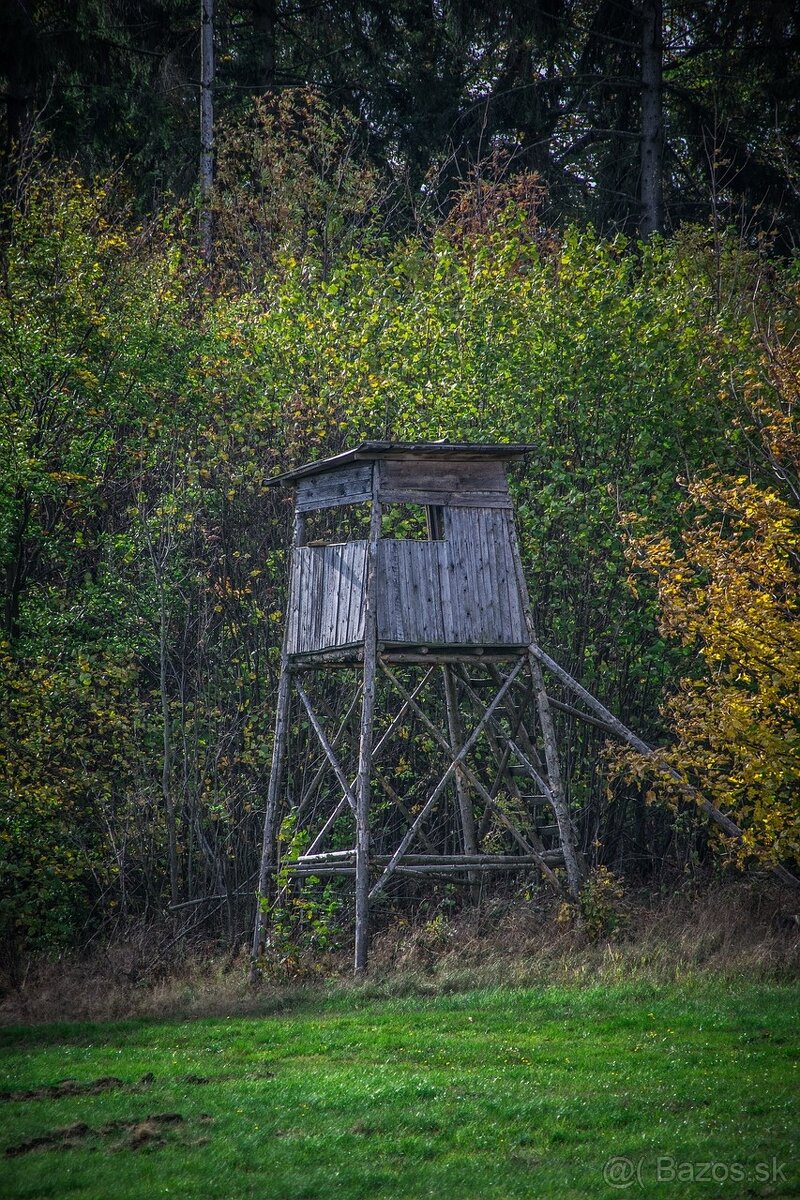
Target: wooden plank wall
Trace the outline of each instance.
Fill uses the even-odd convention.
[[[513,517],[509,510],[456,507],[445,509],[445,542],[439,543],[445,550],[440,572],[445,640],[457,644],[524,645],[528,639],[523,607],[517,583],[512,553]]]
[[[295,499],[295,509],[299,512],[306,512],[319,509],[363,502],[371,498],[373,464],[369,462],[343,467],[301,480],[297,484]]]
[[[364,602],[367,550],[367,541],[354,541],[347,543],[322,547],[300,547],[294,553],[291,591],[292,601],[287,630],[287,652],[291,654],[315,651],[362,642],[364,637]]]
[[[497,460],[440,461],[415,458],[404,459],[385,459],[379,463],[379,498],[382,503],[415,503],[425,505],[512,508],[503,463]]]
[[[423,644],[440,644],[445,641],[440,576],[443,542],[383,539],[378,544],[378,637],[380,641]]]
[[[502,509],[456,507],[445,511],[445,540],[440,542],[382,540],[379,544],[378,569],[378,636],[380,641],[424,645],[525,645],[528,639],[522,603],[517,586],[510,541],[513,531],[511,513]]]

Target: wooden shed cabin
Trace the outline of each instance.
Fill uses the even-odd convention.
[[[370,551],[374,553],[376,638],[384,649],[527,646],[529,641],[525,615],[525,601],[518,574],[511,502],[504,465],[527,451],[527,446],[408,445],[368,442],[331,460],[310,464],[282,477],[283,482],[295,484],[295,509],[300,529],[292,561],[291,599],[286,648],[290,656],[347,650],[364,645]],[[340,541],[334,519],[328,544],[305,544],[305,515],[369,503],[373,501],[383,517],[395,517],[394,529],[383,520],[379,537]]]
[[[294,490],[294,531],[274,746],[266,809],[259,893],[269,898],[276,876],[352,877],[355,885],[355,967],[366,968],[370,904],[386,889],[411,875],[446,877],[473,889],[484,873],[508,870],[535,872],[576,894],[580,869],[559,769],[555,727],[537,656],[506,473],[508,465],[533,449],[526,445],[374,442],[366,442],[333,458],[307,464],[269,482]],[[411,728],[425,734],[420,740],[441,758],[437,766],[404,784],[398,765]],[[278,834],[288,812],[306,840],[303,853],[284,863]],[[254,964],[264,948],[265,902],[261,902],[254,932]],[[301,727],[309,734],[302,765],[290,762]],[[555,872],[565,867],[565,884]]]
[[[270,481],[294,489],[294,533],[289,567],[288,598],[253,939],[253,977],[258,976],[270,921],[270,905],[280,892],[312,879],[355,890],[355,972],[366,969],[371,908],[379,896],[436,879],[461,884],[473,895],[486,877],[504,871],[531,873],[576,898],[583,871],[560,769],[555,713],[585,720],[651,758],[657,755],[540,647],[533,627],[505,469],[533,448],[520,445],[366,442],[338,456],[304,466]],[[742,836],[735,823],[698,794],[699,807],[730,836]],[[547,695],[544,671],[572,701]]]

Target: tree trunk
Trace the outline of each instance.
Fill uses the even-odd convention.
[[[201,0],[201,73],[200,96],[200,167],[199,174],[201,210],[200,215],[200,247],[203,258],[208,262],[212,249],[212,229],[211,196],[213,181],[213,153],[214,147],[213,124],[214,44],[214,0]]]
[[[162,715],[162,790],[167,826],[171,905],[176,905],[179,899],[177,845],[177,827],[174,797],[172,787],[172,764],[173,760],[172,739],[172,725],[168,686],[168,652],[167,648],[168,624],[163,578],[160,582],[160,622],[159,626],[160,656],[159,686]]]
[[[264,92],[269,92],[274,88],[276,80],[276,0],[253,0],[253,25],[258,63],[256,78]]]
[[[662,176],[663,142],[662,53],[662,0],[643,0],[642,23],[641,90],[641,173],[640,192],[641,206],[640,235],[644,239],[663,230],[663,189]]]

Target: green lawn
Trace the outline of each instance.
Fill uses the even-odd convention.
[[[800,1196],[800,1086],[797,1037],[800,990],[785,985],[701,983],[680,990],[639,983],[616,987],[486,990],[436,998],[370,999],[356,991],[308,1000],[279,1015],[163,1023],[137,1022],[10,1029],[3,1032],[0,1187],[2,1197],[201,1197],[294,1200],[331,1197],[544,1198],[611,1196],[731,1197]],[[612,1182],[604,1181],[604,1165],[615,1156],[631,1161],[613,1166]]]

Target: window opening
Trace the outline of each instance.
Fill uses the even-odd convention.
[[[366,540],[369,534],[370,514],[370,502],[366,501],[358,504],[335,506],[305,512],[304,544],[308,546],[322,546],[340,544],[351,541]]]
[[[441,508],[409,503],[387,504],[382,509],[381,536],[386,539],[423,541],[441,540],[443,525],[441,518],[432,518],[432,514],[441,514]]]

